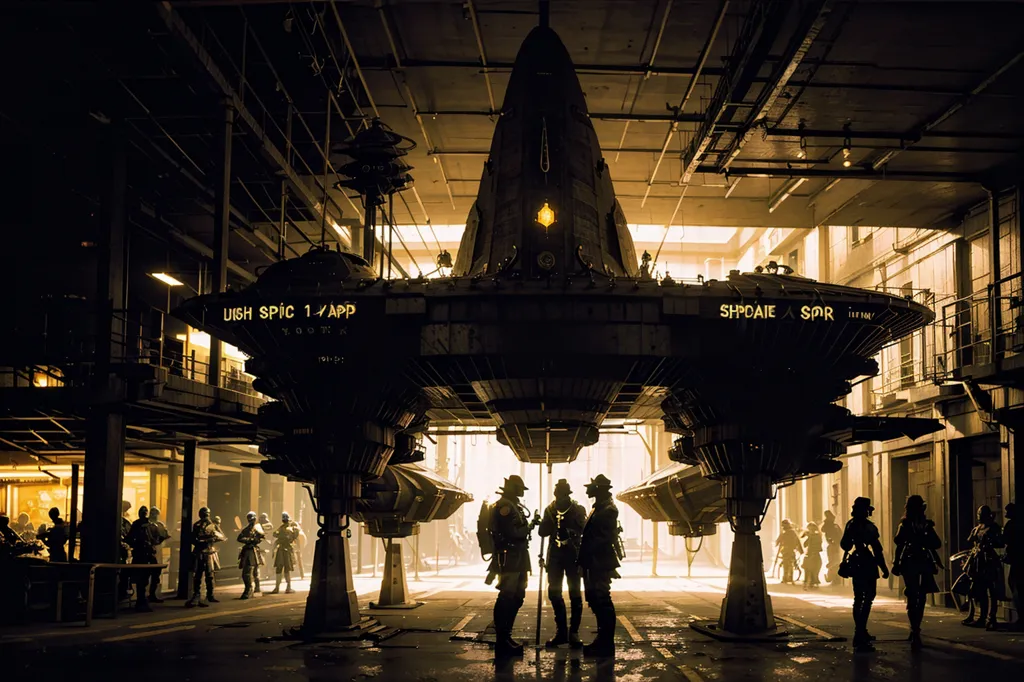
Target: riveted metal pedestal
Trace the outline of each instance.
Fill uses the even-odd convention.
[[[374,609],[412,609],[423,605],[423,602],[408,601],[408,588],[401,539],[397,542],[388,537],[385,562],[379,598],[378,602],[371,602],[370,607]]]

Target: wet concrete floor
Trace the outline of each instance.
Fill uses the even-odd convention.
[[[828,587],[808,592],[792,586],[771,586],[776,615],[791,636],[773,643],[725,643],[707,637],[688,627],[691,621],[716,618],[724,586],[724,577],[713,572],[694,578],[627,577],[616,582],[614,594],[619,617],[615,660],[593,660],[576,651],[527,648],[524,658],[496,664],[486,639],[494,595],[474,573],[456,570],[410,583],[410,591],[426,605],[409,611],[369,610],[368,603],[379,587],[379,578],[357,577],[356,584],[365,613],[400,632],[381,641],[306,643],[280,639],[284,630],[301,622],[306,584],[294,595],[266,595],[247,601],[237,601],[238,587],[222,591],[224,601],[207,609],[183,609],[181,601],[167,601],[150,614],[127,613],[116,619],[97,619],[89,629],[80,625],[38,624],[16,629],[0,629],[2,680],[109,680],[117,675],[152,682],[160,680],[390,681],[449,682],[488,680],[620,681],[631,682],[666,680],[902,680],[935,682],[1019,677],[1024,635],[961,627],[959,615],[950,610],[928,608],[925,649],[912,655],[902,603],[895,598],[879,598],[870,629],[878,638],[878,653],[853,655],[848,640],[852,633],[849,594]],[[531,644],[535,639],[537,594],[535,578],[517,622],[516,637]],[[587,610],[583,622],[583,641],[593,638],[594,619]],[[541,641],[554,634],[550,610],[546,606]]]

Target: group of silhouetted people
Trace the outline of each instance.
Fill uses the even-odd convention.
[[[800,570],[805,590],[821,585],[821,574],[824,567],[826,574],[826,581],[833,584],[838,581],[837,572],[841,553],[840,542],[842,531],[836,522],[834,515],[830,510],[826,510],[821,525],[810,521],[800,535],[789,519],[781,521],[781,532],[775,543],[777,548],[776,565],[782,568],[782,583],[794,584],[797,571]],[[823,551],[826,555],[828,564],[823,564],[822,557]]]
[[[995,629],[997,606],[1004,590],[1002,563],[1010,565],[1009,581],[1018,619],[1011,629],[1021,630],[1022,569],[1024,565],[1024,546],[1015,517],[1015,506],[1011,503],[1005,507],[1007,526],[1003,531],[989,506],[979,507],[977,522],[967,538],[972,547],[965,555],[963,567],[970,603],[970,611],[963,624]],[[938,552],[942,544],[933,521],[927,518],[925,501],[918,495],[910,495],[907,500],[894,540],[895,548],[891,573],[903,579],[907,613],[911,629],[909,639],[913,650],[922,647],[921,626],[928,594],[940,592],[935,577],[939,572],[941,562]],[[873,637],[866,628],[879,577],[888,578],[890,571],[886,564],[878,530],[870,518],[874,508],[868,498],[860,497],[855,500],[840,542],[844,554],[837,573],[852,580],[854,593],[853,612],[855,627],[853,646],[856,651],[874,651]],[[995,550],[1000,548],[1007,549],[1001,558]]]

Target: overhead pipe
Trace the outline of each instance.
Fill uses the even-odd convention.
[[[646,122],[652,123],[657,122],[700,123],[703,119],[702,115],[677,113],[669,114],[638,114],[615,112],[590,112],[588,115],[591,120]],[[429,111],[418,111],[421,116],[479,116],[491,118],[502,115],[500,111],[492,110],[433,110]]]
[[[427,149],[431,149],[432,145],[424,124],[423,119],[404,73],[401,78],[404,91],[419,127]],[[387,33],[391,49],[398,69],[403,70],[399,53],[397,42],[393,37],[388,24],[384,6],[382,3],[378,8],[379,15]],[[456,208],[455,199],[443,163],[436,157],[435,162],[442,177],[453,209]],[[413,185],[412,190],[416,199],[424,213],[427,223],[431,222],[416,188]],[[363,78],[353,53],[352,58],[369,97],[368,86]],[[330,2],[340,28],[341,22],[334,0]]]
[[[722,0],[716,20],[699,56],[694,72],[682,97],[679,105],[676,109],[661,149],[650,176],[647,188],[641,201],[641,209],[645,204],[658,173],[660,166],[677,131],[684,109],[696,86],[725,17],[730,3],[729,0]]]
[[[483,73],[489,100],[490,107],[492,111],[497,110],[490,75],[487,66],[487,59],[482,37],[482,34],[473,0],[466,0],[466,7],[468,10],[473,28],[483,68]]]
[[[748,142],[755,128],[762,125],[791,78],[807,54],[831,15],[832,0],[819,0],[812,8],[805,12],[804,17],[811,19],[808,26],[799,30],[802,35],[799,41],[792,49],[788,59],[774,77],[767,87],[763,88],[741,131],[735,135],[727,150],[721,153],[717,165],[721,168],[727,168],[738,155],[743,146]]]
[[[650,72],[654,64],[672,8],[673,0],[667,0],[666,6],[652,50],[651,55],[647,62],[644,75],[638,80],[631,105],[628,114],[633,114],[644,85],[650,76]],[[624,125],[623,130],[618,146],[620,150],[624,144],[631,121],[627,120]],[[617,163],[619,159],[620,152],[618,150],[614,159]],[[650,32],[648,29],[648,40],[650,36]],[[691,82],[697,78],[695,76]]]

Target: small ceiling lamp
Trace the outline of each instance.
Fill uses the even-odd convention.
[[[555,221],[555,213],[545,200],[536,217],[536,221],[546,228],[550,227]]]

